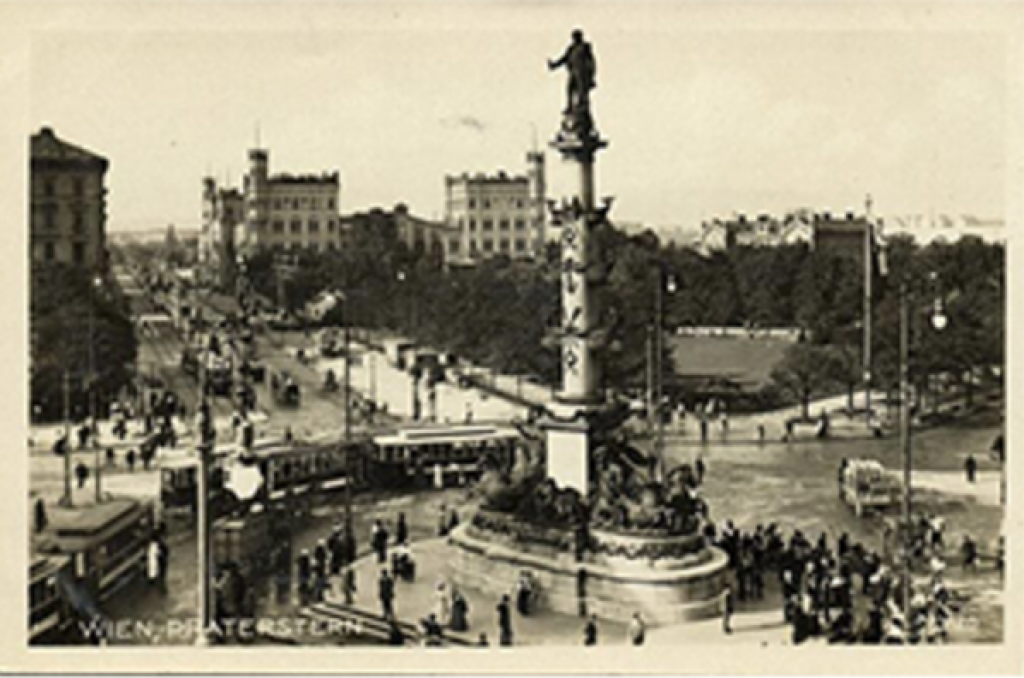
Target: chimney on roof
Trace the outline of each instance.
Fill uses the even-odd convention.
[[[47,126],[43,126],[40,130],[40,135],[47,137],[55,137],[54,131],[51,127]]]

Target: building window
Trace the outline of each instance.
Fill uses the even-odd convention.
[[[524,204],[522,199],[516,199],[515,202],[515,207],[518,209],[523,209]]]
[[[273,232],[280,235],[284,233],[284,222],[276,219],[273,223]]]
[[[478,250],[477,243],[476,241],[470,241],[470,253],[473,255],[477,254]]]
[[[456,239],[451,239],[449,245],[449,252],[453,254],[459,253],[460,247],[460,242]]]
[[[296,197],[293,201],[293,205],[292,205],[294,210],[299,210],[300,208],[300,200]]]
[[[43,191],[45,196],[49,197],[53,197],[55,193],[55,185],[53,180],[49,178],[44,179],[43,186]]]
[[[314,210],[318,209],[318,200],[315,198],[311,198],[310,201],[310,208]]]
[[[46,242],[44,245],[44,260],[50,262],[54,261],[56,258],[56,252],[54,243],[50,242]]]
[[[274,209],[279,210],[283,209],[283,201],[279,198],[274,200],[273,205],[274,205]]]
[[[84,182],[82,178],[77,177],[73,179],[73,192],[75,196],[80,196],[84,195]]]
[[[503,253],[508,253],[510,250],[510,244],[508,239],[500,239],[500,251]]]
[[[85,247],[84,243],[79,242],[75,242],[73,245],[73,262],[76,264],[85,264]]]
[[[500,230],[506,231],[510,228],[510,223],[508,219],[501,219],[499,223]]]
[[[329,233],[334,233],[335,229],[335,222],[332,220],[328,220],[327,225],[327,229]]]
[[[476,208],[476,203],[475,199],[469,197],[468,202],[468,209],[472,210]]]
[[[297,219],[291,222],[291,234],[301,234],[301,222]]]
[[[474,232],[476,229],[476,220],[472,218],[468,220],[468,225],[469,231]]]
[[[311,234],[319,234],[319,225],[318,221],[314,220],[310,220],[308,224],[308,232]]]
[[[484,219],[482,222],[482,231],[493,231],[493,221],[490,219]]]
[[[490,209],[491,204],[489,199],[484,199],[483,202],[483,209]]]
[[[45,226],[49,229],[56,229],[57,209],[58,209],[56,205],[46,205],[44,208],[44,220]]]
[[[493,242],[490,238],[482,240],[482,247],[483,251],[488,253],[493,251]]]
[[[526,244],[525,240],[521,239],[515,239],[515,248],[516,252],[522,253],[526,251]]]
[[[515,219],[515,230],[520,231],[525,230],[526,224],[523,219]]]
[[[73,222],[72,220],[73,232],[76,235],[84,235],[85,223],[84,216],[81,211],[77,210],[73,214]]]
[[[335,202],[333,198],[328,198],[327,203],[327,209],[332,210],[335,208]]]

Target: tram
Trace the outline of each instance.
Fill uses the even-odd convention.
[[[257,442],[250,451],[234,445],[217,447],[213,455],[210,488],[214,515],[225,515],[237,507],[239,501],[233,490],[244,475],[251,477],[254,469],[258,474],[258,488],[253,497],[257,501],[274,505],[286,500],[305,497],[311,500],[323,494],[345,488],[349,470],[357,481],[363,474],[364,456],[360,443],[343,444],[335,443],[269,440]],[[161,459],[161,509],[168,514],[194,513],[197,495],[198,461],[194,454],[188,453]],[[346,450],[351,450],[351,458],[346,460]]]
[[[432,485],[436,488],[464,485],[479,478],[483,470],[484,460],[488,458],[501,467],[509,468],[514,465],[523,445],[522,435],[515,428],[483,425],[452,425],[448,426],[431,426],[401,429],[393,434],[378,436],[373,440],[372,459],[375,481],[385,486],[404,485]]]
[[[99,604],[145,573],[148,544],[155,534],[153,506],[149,503],[127,498],[115,498],[96,504],[70,508],[58,507],[52,509],[49,524],[35,540],[29,582],[29,628],[31,641],[39,644],[58,639],[63,633],[74,635],[73,620],[92,621],[101,616]]]
[[[71,617],[68,603],[60,594],[60,582],[68,577],[71,571],[71,559],[66,555],[37,553],[33,555],[29,573],[29,644],[44,644],[50,641],[57,641],[67,632]]]

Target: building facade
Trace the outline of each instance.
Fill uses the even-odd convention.
[[[826,212],[815,216],[812,247],[816,250],[835,254],[853,259],[859,265],[863,265],[865,260],[866,238],[875,236],[871,222],[866,215],[849,212],[843,215],[835,215]]]
[[[30,158],[30,236],[32,260],[36,263],[65,263],[99,270],[106,268],[106,198],[105,175],[109,165],[108,160],[92,152],[58,138],[51,128],[45,127],[31,137]]]
[[[544,155],[538,151],[527,154],[527,174],[512,176],[500,171],[496,175],[468,174],[446,177],[445,222],[452,227],[453,235],[449,240],[445,259],[450,262],[465,261],[472,262],[500,255],[519,259],[534,258],[542,256],[546,234],[545,177]]]
[[[702,223],[698,248],[706,252],[731,249],[737,247],[774,247],[799,242],[809,242],[812,238],[814,215],[801,209],[780,217],[762,213],[753,218],[741,213],[727,219],[716,218]]]
[[[248,156],[249,162],[241,190],[218,186],[214,178],[205,178],[203,186],[203,250],[208,264],[220,275],[233,266],[237,257],[245,257],[266,249],[290,251],[307,250],[326,251],[340,248],[342,238],[339,215],[340,180],[337,172],[298,175],[270,173],[269,152],[265,149],[251,149]]]
[[[199,252],[200,270],[212,280],[216,280],[222,285],[230,285],[233,278],[236,262],[235,234],[243,222],[244,214],[244,197],[238,189],[218,187],[214,179],[208,177],[204,179],[203,198],[203,210]]]
[[[400,204],[393,209],[394,219],[398,238],[411,250],[429,252],[446,262],[450,261],[452,256],[457,256],[461,249],[462,233],[458,227],[446,221],[435,221],[418,217],[410,213],[406,205]]]

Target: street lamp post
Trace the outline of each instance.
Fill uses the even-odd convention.
[[[88,369],[88,387],[87,392],[90,424],[94,449],[95,500],[98,505],[102,500],[102,490],[101,481],[102,472],[101,465],[101,455],[99,441],[99,429],[97,418],[95,397],[96,379],[95,356],[95,298],[102,282],[98,276],[91,280],[89,300]]]
[[[911,301],[908,280],[902,280],[899,290],[900,314],[899,361],[900,393],[900,437],[903,465],[903,480],[904,488],[902,512],[903,528],[903,547],[904,551],[903,566],[902,599],[905,617],[909,625],[910,619],[912,592],[912,564],[913,532],[912,528],[913,492],[912,486],[913,470],[911,384],[910,346],[911,340]],[[936,297],[931,309],[930,320],[934,329],[941,332],[946,326],[948,321],[937,288],[937,274],[931,273],[929,279]]]
[[[72,459],[70,417],[70,375],[66,366],[63,375],[63,404],[64,426],[64,494],[62,498],[62,503],[69,508],[73,506],[72,487]]]
[[[870,215],[870,196],[868,202],[868,216],[865,222],[864,246],[863,323],[863,350],[862,354],[864,387],[865,391],[865,419],[870,425],[871,417],[872,361],[872,314],[873,274],[873,227]]]
[[[207,399],[207,365],[201,357],[199,368],[200,399],[199,403],[198,430],[199,444],[197,448],[198,458],[197,480],[198,584],[199,621],[200,625],[196,643],[204,646],[210,642],[209,632],[213,615],[213,603],[211,595],[211,575],[214,569],[211,543],[212,521],[212,508],[210,504],[211,469],[214,449],[215,431]]]
[[[651,341],[653,352],[653,385],[652,403],[650,411],[655,418],[656,431],[655,446],[655,452],[657,463],[657,479],[662,480],[665,474],[664,445],[664,414],[662,410],[664,397],[663,392],[664,373],[663,360],[665,323],[664,296],[666,292],[673,294],[676,289],[676,283],[674,277],[668,274],[663,265],[659,269],[659,275],[656,295],[655,324]]]

